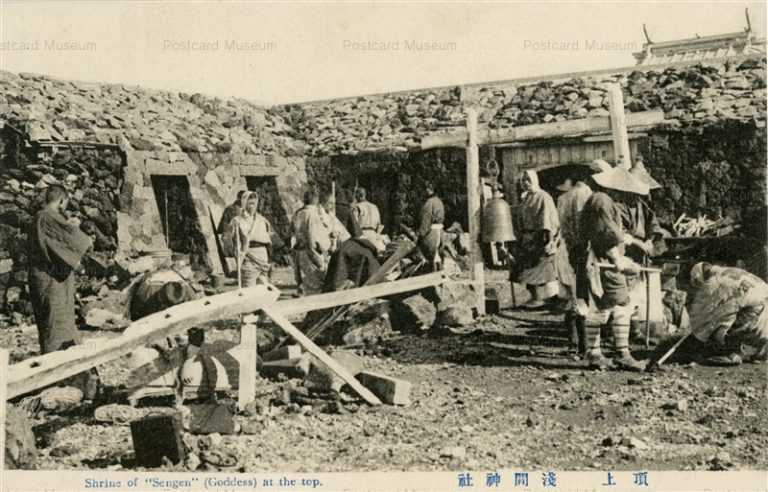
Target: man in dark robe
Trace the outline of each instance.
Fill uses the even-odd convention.
[[[81,339],[75,323],[75,283],[74,272],[80,268],[80,262],[92,246],[92,239],[79,228],[79,221],[75,218],[68,219],[64,214],[69,200],[66,190],[59,185],[52,185],[46,191],[44,208],[35,215],[29,231],[29,289],[38,331],[38,338],[42,354],[63,350],[79,343]],[[67,383],[82,389],[84,400],[93,400],[98,390],[98,376],[95,369],[69,378]]]
[[[438,270],[442,262],[439,254],[442,241],[443,230],[445,217],[445,212],[442,200],[435,195],[434,185],[427,183],[426,190],[427,199],[422,207],[420,214],[420,221],[418,233],[418,245],[422,253],[430,266],[432,271]]]
[[[40,347],[43,354],[63,349],[80,342],[80,337],[75,325],[75,292],[74,271],[80,267],[80,262],[85,254],[92,246],[92,241],[80,228],[77,219],[67,219],[64,214],[68,201],[67,193],[62,186],[54,185],[48,188],[45,199],[45,206],[34,218],[29,236],[30,240],[29,261],[29,284],[33,307],[38,330]]]

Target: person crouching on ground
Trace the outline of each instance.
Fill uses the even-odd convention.
[[[768,284],[758,277],[740,268],[715,266],[702,261],[692,268],[690,277],[693,296],[690,312],[690,334],[677,350],[678,358],[689,358],[706,365],[727,366],[739,365],[743,362],[760,362],[768,360]],[[648,371],[658,369],[656,362],[668,351],[670,339],[666,344],[660,344],[649,365]]]
[[[570,296],[569,292],[575,284],[574,273],[569,263],[564,243],[561,239],[558,211],[551,196],[539,187],[538,176],[535,171],[525,171],[521,179],[521,184],[524,191],[514,218],[516,231],[521,231],[515,250],[516,261],[511,272],[511,278],[513,282],[525,284],[532,297],[524,307],[537,308]]]
[[[268,220],[258,212],[259,196],[257,192],[246,192],[242,198],[241,213],[230,222],[230,235],[235,236],[231,239],[233,245],[238,245],[238,237],[234,234],[239,234],[239,251],[238,258],[242,279],[242,287],[249,287],[269,283],[269,278],[271,267],[269,252],[271,244],[272,227]]]

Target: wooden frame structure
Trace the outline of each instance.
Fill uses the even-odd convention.
[[[481,212],[480,207],[482,192],[479,176],[479,145],[513,145],[520,142],[538,139],[590,136],[609,133],[618,165],[629,169],[631,162],[628,127],[639,130],[654,126],[664,122],[664,112],[659,110],[625,114],[621,87],[617,84],[610,84],[608,88],[610,111],[610,117],[588,118],[499,129],[485,127],[479,128],[477,122],[477,109],[471,107],[466,110],[466,129],[426,136],[422,139],[420,149],[425,150],[443,147],[464,147],[466,151],[466,179],[467,183],[469,227],[472,260],[471,279],[478,291],[478,301],[477,310],[480,315],[485,314],[485,292],[484,269],[480,248],[480,234]]]
[[[267,315],[288,335],[345,381],[367,402],[374,405],[381,403],[376,397],[297,328],[286,319],[287,315],[343,305],[367,299],[422,289],[443,283],[447,277],[441,272],[339,292],[277,302],[280,292],[272,285],[262,285],[203,298],[178,305],[138,320],[131,325],[123,336],[98,343],[88,343],[65,350],[38,356],[13,365],[3,372],[8,381],[4,401],[38,390],[62,380],[118,358],[155,340],[171,337],[197,325],[218,319],[225,319],[260,311]],[[252,378],[238,388],[241,407],[254,399],[256,379]],[[153,363],[139,369],[148,375],[153,370],[172,370],[172,364]],[[252,351],[255,359],[256,344],[247,342],[242,350]]]

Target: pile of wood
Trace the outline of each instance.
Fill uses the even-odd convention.
[[[674,224],[674,229],[679,237],[686,237],[723,236],[732,233],[739,226],[733,218],[727,217],[716,220],[712,220],[704,215],[700,215],[696,217],[688,217],[684,212]]]
[[[465,125],[465,106],[479,106],[479,121],[493,128],[512,127],[587,118],[608,116],[607,84],[617,82],[622,86],[626,112],[664,110],[666,119],[687,122],[727,119],[765,121],[766,109],[765,59],[749,59],[736,65],[714,62],[686,67],[679,67],[537,82],[510,83],[418,91],[351,98],[277,108],[294,127],[315,155],[351,154],[391,148],[407,148],[417,146],[423,137],[447,128],[459,128]]]

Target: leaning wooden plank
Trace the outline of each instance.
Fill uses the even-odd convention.
[[[269,317],[283,330],[290,336],[308,352],[313,355],[322,363],[335,373],[367,402],[372,405],[377,405],[382,404],[380,400],[357,380],[341,365],[313,342],[303,333],[286,319],[283,315],[271,308],[266,306],[261,309]]]
[[[410,394],[413,384],[407,381],[377,373],[370,371],[362,371],[355,376],[365,387],[369,389],[386,404],[395,405],[410,405]]]
[[[415,244],[409,241],[401,241],[396,250],[368,279],[364,284],[364,287],[381,283],[394,268],[399,265],[401,260],[407,256],[416,248]],[[355,304],[348,304],[337,309],[321,320],[307,332],[309,338],[314,340],[318,336],[327,328],[352,308]]]
[[[313,295],[296,299],[282,300],[275,303],[273,309],[285,316],[357,303],[369,299],[387,296],[420,289],[440,284],[444,282],[446,278],[442,273],[437,272],[405,279],[349,289],[335,292]]]
[[[478,145],[499,144],[527,140],[584,135],[611,130],[610,118],[606,117],[586,118],[557,122],[536,124],[500,129],[490,129],[486,127],[478,129]],[[421,150],[443,147],[465,147],[468,141],[468,133],[465,129],[439,134],[426,135],[421,141]],[[655,110],[635,113],[627,113],[626,118],[626,127],[642,127],[658,124],[664,121],[663,111]]]
[[[274,303],[279,295],[279,291],[272,285],[261,285],[255,287],[208,297],[181,304],[138,320],[131,325],[122,336],[99,343],[87,343],[62,351],[54,352],[26,360],[10,367],[8,377],[8,398],[12,398],[41,388],[120,357],[159,338],[169,337],[183,332],[188,329],[213,320],[227,318],[259,310],[265,305]]]

